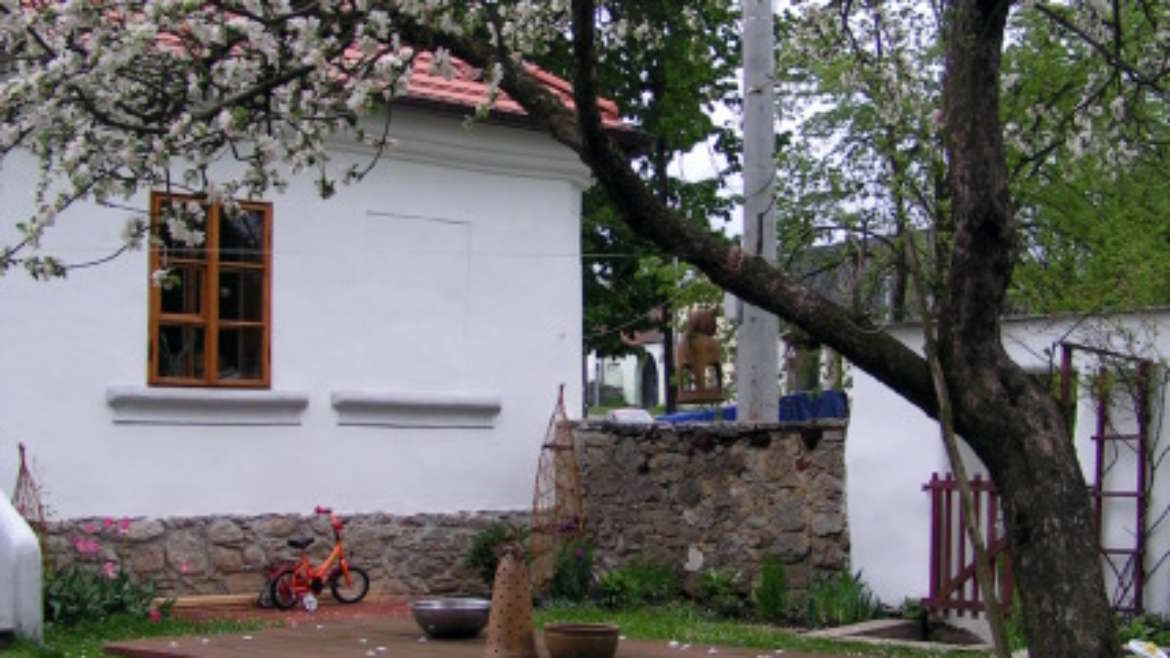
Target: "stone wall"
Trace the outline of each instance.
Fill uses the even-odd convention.
[[[308,554],[316,561],[326,557],[333,544],[327,516],[270,515],[247,517],[189,517],[166,519],[79,519],[49,524],[45,544],[58,568],[79,563],[100,569],[110,563],[139,577],[153,579],[165,594],[182,595],[260,592],[268,565],[297,556],[297,552],[285,544],[292,537],[315,537]],[[345,516],[344,542],[351,562],[369,571],[372,592],[383,594],[425,594],[484,593],[486,589],[477,574],[461,566],[473,535],[494,522],[527,523],[527,513],[480,512],[397,516],[374,514]]]
[[[712,567],[732,567],[740,570],[745,591],[757,577],[763,558],[774,554],[784,559],[791,589],[804,591],[813,573],[840,570],[848,565],[849,539],[845,502],[844,422],[815,421],[810,423],[753,426],[732,424],[655,425],[649,426],[583,423],[577,425],[587,523],[595,549],[596,560],[602,568],[615,566],[638,556],[677,565],[682,572],[693,574]]]

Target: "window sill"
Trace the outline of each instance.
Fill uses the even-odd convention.
[[[244,425],[273,426],[301,425],[301,414],[308,405],[308,394],[297,391],[202,389],[200,388],[155,388],[111,385],[107,387],[106,400],[113,413],[113,423],[136,424],[218,426]]]
[[[337,412],[339,425],[424,428],[492,429],[502,406],[498,395],[489,394],[445,393],[405,393],[399,392],[340,390],[332,392],[332,405]]]

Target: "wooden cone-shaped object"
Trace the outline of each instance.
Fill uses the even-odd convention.
[[[528,573],[524,563],[522,548],[516,545],[508,545],[503,548],[493,585],[491,607],[484,654],[485,658],[537,658],[532,619],[531,594]]]

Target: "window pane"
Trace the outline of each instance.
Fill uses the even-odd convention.
[[[164,201],[160,206],[160,215],[157,219],[156,226],[157,236],[161,242],[160,253],[163,257],[200,259],[205,259],[206,236],[208,209],[194,201]]]
[[[219,315],[220,319],[258,321],[262,320],[263,273],[259,270],[249,269],[235,269],[224,267],[220,269],[219,294]]]
[[[170,377],[202,379],[204,375],[204,329],[200,327],[161,324],[159,328],[158,349],[158,376],[163,377]]]
[[[244,327],[240,328],[225,328],[219,330],[218,378],[223,379],[232,379],[236,380],[261,379],[262,329],[258,327]]]
[[[260,210],[243,209],[231,215],[225,210],[221,212],[219,245],[221,261],[232,262],[264,262],[264,214]]]
[[[201,311],[201,296],[203,284],[203,267],[197,266],[171,266],[167,284],[161,288],[161,312],[171,314],[186,314],[199,315]]]

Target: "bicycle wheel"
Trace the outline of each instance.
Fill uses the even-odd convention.
[[[369,576],[363,569],[350,565],[348,569],[350,578],[348,583],[344,573],[341,569],[335,570],[329,581],[330,588],[334,597],[341,603],[355,603],[361,600],[367,594],[369,587]]]
[[[298,597],[295,590],[294,585],[295,571],[291,570],[284,570],[272,580],[270,587],[270,594],[272,603],[278,608],[287,610],[292,608],[296,605]]]

